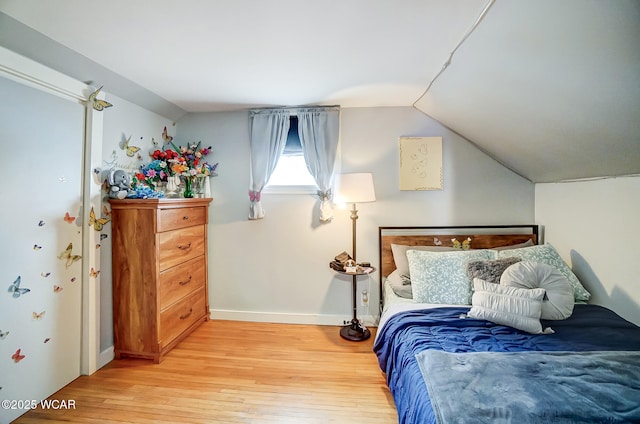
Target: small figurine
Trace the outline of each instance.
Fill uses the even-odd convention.
[[[353,274],[357,273],[358,270],[356,269],[358,268],[356,263],[353,259],[349,259],[345,262],[344,267],[344,271],[347,273],[353,273]]]
[[[112,169],[109,173],[107,181],[110,187],[109,190],[109,197],[116,199],[123,199],[129,196],[130,191],[131,181],[131,177],[127,171],[121,170],[116,170]]]

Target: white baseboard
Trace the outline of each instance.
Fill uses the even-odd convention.
[[[115,356],[114,351],[114,347],[112,346],[100,352],[98,359],[97,369],[98,368],[99,369],[106,365],[113,360]]]
[[[243,321],[252,322],[278,323],[291,324],[324,325],[340,326],[351,321],[351,317],[344,315],[327,315],[305,314],[276,313],[268,312],[258,312],[210,309],[210,319]],[[371,315],[365,315],[360,318],[366,326],[372,327],[377,325],[377,319]]]

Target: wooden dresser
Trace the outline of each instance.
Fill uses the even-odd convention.
[[[119,359],[124,356],[153,359],[158,364],[165,354],[204,321],[209,319],[207,276],[207,230],[209,198],[182,199],[136,199],[110,200],[112,211],[112,235],[114,342],[115,358]]]

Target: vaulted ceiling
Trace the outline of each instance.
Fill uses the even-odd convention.
[[[348,107],[413,106],[463,136],[510,169],[535,182],[640,174],[640,3],[636,0],[354,0],[314,2],[295,0],[45,0],[0,0],[0,45],[110,92],[175,120],[186,113],[245,109],[254,107],[335,104]]]

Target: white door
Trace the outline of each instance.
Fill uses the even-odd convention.
[[[85,108],[80,104],[13,81],[0,76],[0,229],[0,400],[5,400],[0,409],[0,422],[9,422],[25,412],[28,406],[24,401],[44,399],[80,375],[82,283],[88,276],[82,276],[82,233],[86,227],[79,221],[82,196],[83,149]]]

